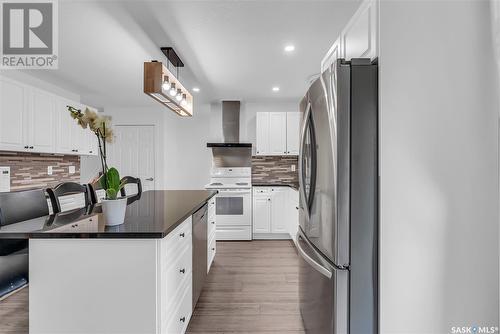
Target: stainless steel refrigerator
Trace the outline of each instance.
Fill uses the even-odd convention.
[[[306,333],[310,334],[377,333],[378,329],[378,87],[378,65],[368,59],[353,59],[349,61],[339,59],[328,68],[311,86],[300,105],[303,116],[299,162],[300,200],[300,226],[297,238],[298,252],[300,256],[299,283],[300,309]]]

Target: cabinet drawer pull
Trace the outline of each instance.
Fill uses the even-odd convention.
[[[185,268],[181,269],[180,268],[180,273],[184,274],[185,272]]]
[[[180,320],[181,322],[185,322],[186,318],[185,320],[185,317],[181,317]]]
[[[23,147],[26,149],[28,149],[30,147],[26,145],[26,146]]]
[[[296,206],[296,210],[299,210],[299,208],[300,207]]]
[[[215,248],[212,248],[212,251],[215,251]]]
[[[214,220],[213,222],[212,220],[211,224],[215,224]]]
[[[34,146],[30,146],[29,149],[34,149]]]
[[[180,237],[184,238],[185,237],[185,233],[183,232],[184,233],[180,233]]]

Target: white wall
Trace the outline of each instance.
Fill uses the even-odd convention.
[[[498,190],[497,156],[498,146],[498,85],[495,77],[493,52],[491,44],[489,7],[487,1],[382,1],[380,9],[380,164],[381,181],[380,228],[380,319],[381,333],[451,333],[451,326],[498,326],[499,317]]]

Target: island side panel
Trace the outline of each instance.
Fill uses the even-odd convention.
[[[29,298],[29,325],[31,334],[48,333],[54,334],[61,333],[67,334],[78,333],[121,333],[157,333],[157,239],[30,239],[29,246],[30,293]]]

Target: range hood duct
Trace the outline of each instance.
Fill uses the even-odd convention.
[[[222,101],[222,121],[223,143],[208,143],[206,147],[252,147],[252,143],[240,143],[239,138],[240,110],[240,101]]]

